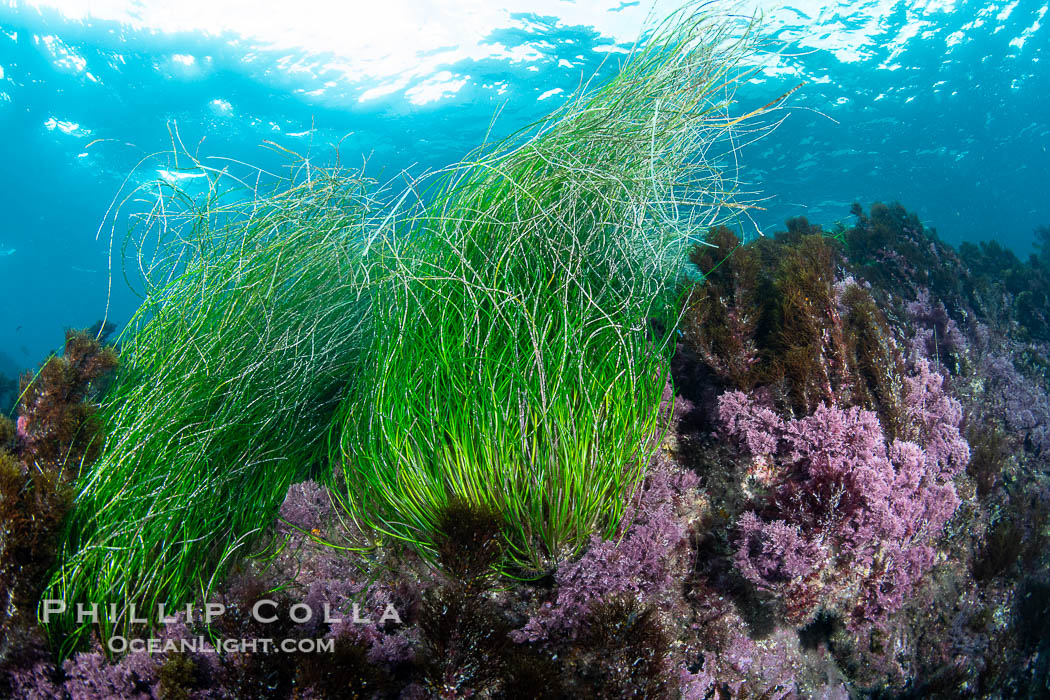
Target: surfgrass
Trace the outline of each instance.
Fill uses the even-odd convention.
[[[506,570],[535,576],[574,553],[593,535],[612,536],[642,477],[662,431],[660,404],[674,347],[678,287],[686,246],[735,205],[730,183],[712,160],[715,153],[731,153],[738,119],[730,117],[733,88],[750,69],[741,63],[755,48],[754,32],[724,17],[682,11],[654,30],[610,82],[595,90],[583,89],[547,120],[414,185],[420,201],[396,209],[374,247],[391,275],[374,289],[375,332],[365,368],[337,414],[332,433],[332,459],[339,466],[337,488],[347,511],[364,528],[414,545],[426,556],[433,552],[441,511],[453,500],[489,506],[502,516],[508,555]]]
[[[727,213],[741,212],[732,181],[712,159],[734,153],[743,120],[763,110],[732,118],[733,90],[751,69],[741,63],[756,49],[755,33],[722,16],[695,14],[695,6],[674,16],[647,36],[613,79],[598,89],[583,88],[550,118],[457,164],[411,183],[397,202],[378,203],[373,183],[354,173],[316,168],[308,161],[268,191],[188,157],[186,186],[153,182],[133,192],[147,209],[124,246],[125,273],[144,279],[143,304],[120,337],[122,365],[100,408],[106,435],[99,460],[82,470],[55,573],[43,598],[65,600],[70,611],[49,626],[66,654],[91,626],[72,619],[76,604],[98,604],[100,637],[133,631],[130,604],[151,617],[160,602],[169,609],[206,596],[260,530],[271,524],[289,483],[310,475],[329,479],[345,509],[367,531],[409,542],[430,557],[443,511],[452,498],[491,507],[503,518],[510,570],[533,576],[578,550],[591,535],[612,536],[657,445],[679,304],[675,297],[686,249]]]
[[[76,604],[98,604],[101,636],[129,630],[130,603],[151,618],[162,601],[169,609],[206,594],[234,556],[255,533],[272,522],[289,485],[326,463],[325,436],[333,412],[370,340],[369,268],[361,246],[371,207],[369,182],[343,173],[305,167],[267,193],[193,161],[179,172],[209,184],[202,193],[159,182],[136,192],[153,198],[125,247],[125,271],[145,283],[143,303],[119,338],[121,366],[100,408],[106,437],[99,459],[77,480],[75,503],[60,554],[61,564],[43,598],[66,600],[71,612],[50,625],[58,636],[88,628],[72,619]]]

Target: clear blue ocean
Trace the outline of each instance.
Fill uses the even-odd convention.
[[[604,1],[307,3],[187,2],[8,2],[0,5],[0,169],[0,374],[14,376],[62,344],[64,327],[86,327],[106,315],[119,326],[138,303],[120,275],[118,249],[109,285],[111,232],[118,247],[128,222],[106,214],[134,185],[177,175],[178,163],[142,158],[173,148],[173,137],[218,169],[238,161],[269,169],[287,162],[267,141],[330,165],[337,144],[340,160],[385,182],[455,162],[491,134],[506,135],[543,116],[588,78],[613,73],[646,23],[674,9],[666,3]],[[805,215],[818,224],[848,221],[851,202],[899,201],[949,243],[995,239],[1025,258],[1033,249],[1033,229],[1050,223],[1050,18],[1045,0],[991,2],[871,0],[859,3],[749,3],[739,13],[762,12],[771,51],[779,52],[737,94],[741,114],[805,82],[775,116],[783,122],[763,139],[738,149],[736,176],[762,201],[753,223],[770,234],[789,216]]]

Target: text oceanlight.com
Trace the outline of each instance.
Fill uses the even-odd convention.
[[[277,640],[268,638],[248,639],[230,639],[210,640],[202,636],[186,639],[133,638],[129,639],[121,636],[109,637],[107,645],[110,652],[119,654],[126,652],[146,652],[152,654],[175,652],[188,653],[272,653],[276,652],[293,653],[305,653],[334,652],[335,638],[311,639],[283,639]]]
[[[146,639],[115,636],[109,638],[107,646],[112,653],[137,652],[159,653],[166,652],[225,653],[272,652],[300,653],[329,652],[333,650],[335,640],[331,638],[315,639],[306,638],[278,639],[263,638],[251,639],[226,639],[212,640],[205,637],[173,639],[150,638]],[[321,621],[328,624],[345,623],[366,625],[375,622],[381,625],[388,622],[401,624],[401,618],[394,605],[388,604],[377,619],[363,614],[358,604],[353,604],[351,614],[345,618],[335,615],[326,602],[321,613]],[[155,619],[161,624],[189,623],[198,620],[208,624],[226,612],[226,606],[220,603],[207,603],[196,618],[192,606],[188,605],[175,616],[170,616],[163,603],[158,605]],[[262,599],[255,602],[249,611],[253,620],[262,624],[278,622],[278,602],[268,599]],[[106,610],[110,622],[123,618],[122,612],[127,612],[127,623],[145,625],[149,623],[149,618],[141,617],[134,604],[121,611],[116,604],[110,604]],[[305,603],[296,603],[288,609],[287,616],[294,624],[305,624],[314,619],[315,611]],[[75,612],[76,624],[99,623],[99,605],[78,603]],[[64,599],[44,599],[42,603],[42,618],[45,625],[54,616],[66,613],[68,609]]]

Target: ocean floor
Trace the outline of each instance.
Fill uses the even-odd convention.
[[[10,698],[137,698],[549,697],[650,698],[1046,697],[1050,688],[1050,255],[1022,261],[994,242],[951,248],[899,205],[874,204],[868,211],[855,205],[853,225],[829,232],[794,218],[780,234],[743,245],[729,229],[715,228],[689,255],[704,281],[681,283],[681,323],[645,477],[610,538],[597,535],[566,559],[552,556],[546,570],[499,569],[507,544],[498,513],[464,501],[452,501],[440,515],[434,547],[427,556],[395,538],[382,541],[348,516],[331,481],[302,480],[289,487],[278,517],[207,599],[199,598],[136,643],[104,641],[97,632],[57,666],[33,615],[15,615],[4,622],[4,676]],[[89,336],[72,335],[51,387],[23,397],[18,424],[6,428],[1,517],[8,519],[0,581],[17,596],[24,576],[54,541],[45,535],[16,545],[13,506],[52,516],[43,479],[18,492],[13,457],[44,453],[70,421],[90,421],[89,399],[117,356]],[[66,433],[60,444],[89,455],[92,448]],[[79,388],[54,401],[60,383]]]

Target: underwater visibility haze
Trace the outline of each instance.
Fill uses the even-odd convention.
[[[0,6],[0,188],[5,214],[0,244],[0,698],[775,698],[1050,697],[1050,23],[1046,0],[825,3],[535,2],[231,3],[8,1]]]

